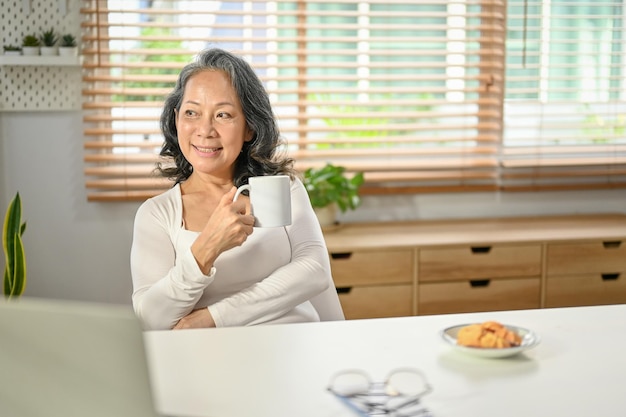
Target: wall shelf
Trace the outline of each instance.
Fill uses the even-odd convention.
[[[79,111],[82,107],[82,57],[74,55],[70,56],[61,55],[61,47],[58,56],[41,55],[36,56],[5,54],[0,49],[0,114],[6,112],[57,111]],[[21,45],[23,37],[29,33],[53,27],[59,34],[73,34],[80,40],[81,28],[80,8],[85,1],[73,0],[0,0],[0,45]]]
[[[77,56],[26,56],[22,55],[18,56],[8,55],[0,55],[0,66],[80,66],[80,58]]]

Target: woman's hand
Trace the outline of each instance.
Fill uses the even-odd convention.
[[[249,235],[253,232],[254,216],[246,214],[246,199],[239,199],[234,202],[232,201],[236,191],[236,187],[233,187],[229,192],[223,195],[203,230],[191,247],[192,252],[203,272],[207,274],[218,256],[223,252],[244,243]]]
[[[174,326],[173,330],[196,328],[207,328],[216,327],[212,316],[207,308],[202,308],[197,310],[192,311],[191,313],[184,317]]]

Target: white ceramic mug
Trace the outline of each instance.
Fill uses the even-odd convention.
[[[275,176],[266,176],[250,177],[247,184],[243,185],[238,188],[233,200],[236,201],[240,194],[245,190],[249,191],[251,210],[255,218],[255,227],[279,227],[286,226],[291,224],[291,207],[290,178],[286,175],[279,175]]]

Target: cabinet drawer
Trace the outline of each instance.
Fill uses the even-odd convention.
[[[613,273],[619,271],[626,271],[626,241],[618,241],[603,241],[583,243],[576,243],[550,244],[547,248],[547,276],[570,274],[597,273]]]
[[[397,283],[413,283],[413,251],[409,249],[401,249],[397,250],[358,251],[343,253],[330,253],[332,272],[336,287],[343,287],[357,285],[392,284]]]
[[[456,313],[486,311],[528,309],[540,307],[540,278],[523,278],[515,279],[486,280],[478,285],[471,285],[469,281],[433,283],[421,283],[418,288],[418,314],[422,315],[433,314]]]
[[[555,276],[547,278],[546,295],[546,307],[564,307],[586,305],[619,304],[626,303],[626,271],[619,273],[610,273],[578,274],[563,276]]]
[[[481,279],[541,276],[541,244],[531,245],[499,246],[470,246],[435,249],[420,249],[419,254],[419,273],[418,278],[420,282],[439,281],[457,281],[463,279]]]
[[[385,285],[383,286],[368,286],[352,287],[349,292],[340,292],[339,296],[346,319],[376,318],[406,316],[412,315],[412,285]]]

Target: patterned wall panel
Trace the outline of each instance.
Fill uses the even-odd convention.
[[[22,65],[13,59],[10,65],[2,62],[0,57],[0,111],[31,111],[76,110],[81,108],[81,69],[79,65],[59,66],[33,65]],[[37,35],[46,30],[53,28],[59,34],[71,33],[80,39],[80,0],[0,0],[0,38],[3,45],[21,45],[23,37],[29,34]],[[19,59],[32,60],[28,56]]]

